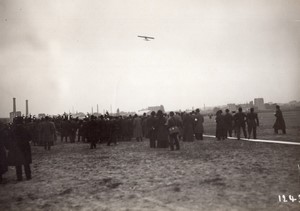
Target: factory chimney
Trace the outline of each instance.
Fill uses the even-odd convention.
[[[28,100],[26,100],[26,116],[28,116]]]
[[[15,115],[16,111],[16,98],[13,98],[13,112]]]

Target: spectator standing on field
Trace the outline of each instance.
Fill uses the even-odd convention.
[[[29,141],[31,140],[29,132],[26,129],[23,123],[23,118],[21,117],[15,117],[13,125],[11,131],[11,140],[8,146],[8,165],[11,166],[15,166],[16,170],[17,179],[18,181],[22,181],[22,167],[24,166],[25,173],[27,181],[31,179],[31,172],[30,165],[32,161],[31,149]]]
[[[179,124],[174,117],[174,112],[171,111],[170,114],[170,118],[168,120],[169,137],[170,143],[170,150],[173,151],[174,149],[174,143],[177,151],[178,149],[179,151],[180,147],[178,139],[179,129]]]
[[[163,114],[164,113],[160,110],[157,111],[157,115],[156,128],[155,126],[157,137],[157,148],[168,148],[169,146],[168,136],[167,121]]]
[[[65,139],[65,141],[66,143],[69,136],[70,128],[70,124],[67,118],[67,117],[66,115],[61,123],[61,142],[63,142],[64,137]]]
[[[286,134],[286,127],[285,122],[283,117],[282,112],[279,105],[276,105],[276,112],[275,114],[276,120],[273,127],[274,128],[274,132],[277,134],[278,134],[278,130],[282,130],[282,133],[285,134]]]
[[[90,149],[96,149],[96,144],[98,140],[98,126],[96,121],[96,117],[93,115],[92,115],[90,120],[87,125],[87,138],[90,143]]]
[[[240,140],[240,138],[241,128],[243,131],[244,137],[247,138],[246,125],[246,121],[247,117],[245,113],[243,112],[241,107],[239,107],[238,111],[239,112],[234,115],[235,130],[236,130],[237,139]]]
[[[41,136],[41,140],[44,146],[45,150],[50,150],[50,147],[54,145],[54,141],[56,141],[57,137],[56,138],[56,133],[55,124],[52,122],[50,120],[48,116],[46,116],[44,121],[42,123],[41,121],[40,130]]]
[[[183,141],[191,142],[194,141],[194,135],[193,137],[194,132],[193,127],[194,120],[191,114],[187,113],[184,113],[183,116],[182,120],[183,122]]]
[[[259,127],[259,121],[257,113],[254,112],[254,108],[251,108],[250,111],[251,112],[247,114],[247,118],[248,132],[248,138],[250,139],[252,131],[253,131],[253,139],[256,139],[256,129],[258,125]]]
[[[204,129],[203,125],[204,119],[203,117],[200,113],[200,109],[196,109],[196,113],[194,117],[194,131],[196,139],[197,140],[203,140],[203,135]]]
[[[225,110],[226,114],[224,116],[224,124],[226,132],[225,138],[230,137],[232,137],[233,121],[233,117],[231,113],[230,114],[229,109],[227,109]]]
[[[157,132],[156,127],[157,121],[155,117],[155,111],[152,111],[151,114],[152,115],[148,118],[147,123],[148,130],[148,134],[150,141],[150,148],[156,148],[156,144]]]
[[[142,141],[143,137],[142,139],[143,135],[142,124],[142,119],[136,114],[134,115],[133,124],[133,135],[136,139],[137,142]]]
[[[219,140],[224,140],[226,136],[226,130],[224,122],[224,116],[222,114],[222,110],[218,110],[216,113],[216,138]]]
[[[5,144],[7,143],[7,134],[5,129],[5,125],[0,122],[0,185],[2,182],[2,174],[3,174],[8,171],[7,158],[6,152],[6,148]]]

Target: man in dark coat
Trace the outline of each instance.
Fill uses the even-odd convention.
[[[61,125],[61,141],[62,143],[64,138],[65,138],[65,142],[67,142],[68,137],[70,137],[70,133],[71,127],[70,123],[67,118],[67,115],[62,122]]]
[[[96,121],[96,117],[92,115],[91,118],[90,122],[88,122],[87,129],[88,133],[87,137],[88,135],[88,140],[90,143],[90,149],[94,149],[96,148],[96,144],[98,140],[98,130],[97,132],[98,126]]]
[[[150,140],[150,148],[156,148],[156,136],[157,138],[156,124],[155,111],[152,111],[150,116],[147,121],[147,125],[148,129],[147,128],[149,138]]]
[[[143,136],[144,138],[148,138],[148,131],[147,122],[148,118],[146,114],[147,113],[143,113],[142,120],[142,130]]]
[[[71,143],[75,143],[77,128],[78,130],[78,125],[77,121],[79,120],[71,118],[70,117],[69,126],[69,135],[70,141]]]
[[[27,124],[26,123],[27,127],[27,128],[30,134],[32,142],[33,142],[33,145],[38,145],[38,135],[37,126],[37,122],[32,120],[31,118]]]
[[[167,121],[163,114],[162,110],[158,110],[157,113],[157,119],[155,128],[157,132],[157,148],[167,148],[169,147],[168,134],[168,129],[166,123]]]
[[[128,128],[129,126],[127,122],[127,118],[123,117],[121,117],[121,129],[122,141],[127,141],[131,140],[129,138],[129,128]]]
[[[28,131],[26,129],[23,124],[23,118],[21,117],[17,117],[14,119],[14,123],[11,130],[11,141],[9,145],[8,160],[9,167],[10,166],[15,166],[16,168],[16,172],[18,181],[22,181],[22,166],[24,166],[25,173],[27,181],[31,179],[31,172],[30,165],[32,162],[31,149],[29,141],[30,141],[30,135]]]
[[[236,132],[238,140],[240,140],[240,137],[241,129],[242,127],[243,133],[245,138],[247,138],[246,126],[245,122],[246,124],[247,117],[245,113],[243,112],[241,106],[238,110],[238,114],[237,112],[234,116],[234,120]]]
[[[230,114],[229,109],[227,109],[225,110],[226,114],[224,116],[224,127],[225,125],[226,134],[225,138],[229,137],[227,136],[232,137],[233,120],[233,116]]]
[[[84,136],[83,120],[79,120],[78,124],[77,128],[78,126],[78,135],[77,140],[78,142],[83,141],[84,142],[83,138]]]
[[[5,144],[7,143],[7,135],[5,127],[5,125],[0,122],[0,185],[2,182],[2,174],[4,174],[8,169],[7,159],[6,148]]]
[[[282,133],[285,134],[286,134],[286,127],[285,122],[283,117],[282,112],[279,105],[276,105],[276,112],[275,114],[276,120],[273,126],[274,130],[275,133],[278,134],[278,130],[282,130]]]
[[[254,112],[254,108],[251,108],[250,111],[251,112],[247,114],[247,118],[248,132],[248,138],[250,139],[252,131],[253,129],[253,138],[256,139],[256,127],[259,126],[259,121],[257,113]]]
[[[119,129],[118,128],[118,123],[116,118],[112,118],[111,116],[111,118],[108,122],[108,126],[107,128],[109,133],[109,137],[107,142],[107,146],[110,146],[112,142],[113,143],[115,144],[113,145],[117,145],[117,134]]]
[[[195,136],[197,140],[203,140],[203,135],[204,129],[203,125],[204,119],[202,115],[200,113],[200,109],[196,109],[196,113],[194,117],[194,130]]]
[[[169,137],[170,143],[170,150],[173,151],[174,149],[174,143],[177,151],[178,149],[179,151],[180,147],[178,138],[179,130],[179,124],[174,117],[174,112],[171,111],[170,114],[170,118],[168,120]]]

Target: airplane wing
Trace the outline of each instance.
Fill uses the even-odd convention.
[[[146,39],[154,39],[154,37],[142,36],[138,35],[138,37]]]

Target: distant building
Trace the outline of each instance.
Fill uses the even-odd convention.
[[[276,106],[277,104],[270,102],[271,103],[266,103],[265,105],[265,109],[270,110],[275,110],[276,108]]]
[[[295,100],[291,101],[287,104],[293,105],[297,105],[299,103]]]
[[[249,103],[244,103],[246,104],[238,104],[237,107],[237,111],[238,109],[239,108],[243,108],[241,109],[245,112],[249,111],[251,107]]]
[[[165,106],[162,105],[158,106],[148,106],[150,107],[143,109],[137,111],[139,112],[134,112],[139,115],[143,115],[145,113],[146,115],[150,115],[152,111],[156,112],[156,114],[158,110],[162,110],[160,111],[165,112],[164,107]]]
[[[82,112],[76,112],[75,114],[71,114],[73,118],[83,119],[86,118],[86,114]]]
[[[254,101],[254,106],[258,108],[258,110],[265,110],[265,108],[264,99],[262,98],[255,98]]]
[[[290,108],[291,109],[295,109],[299,110],[300,104],[300,100],[299,102],[295,100],[291,101],[288,103],[288,104]]]
[[[46,114],[44,113],[40,113],[39,115],[38,113],[38,117],[39,119],[47,117],[46,116]]]
[[[10,122],[13,122],[13,119],[16,117],[18,117],[22,115],[21,112],[22,111],[17,111],[13,112],[10,112]]]
[[[237,109],[237,108],[236,104],[230,103],[232,104],[227,104],[228,109],[231,111],[236,111]]]
[[[139,110],[138,113],[140,113],[144,111],[145,113],[149,113],[150,112],[151,113],[153,111],[157,112],[158,110],[162,110],[160,111],[165,112],[164,106],[162,105],[158,106],[149,106],[148,108]]]
[[[162,110],[160,111],[165,112],[164,106],[162,105],[158,106],[152,106],[148,107],[147,111],[148,110],[149,110],[157,112],[158,110]]]

